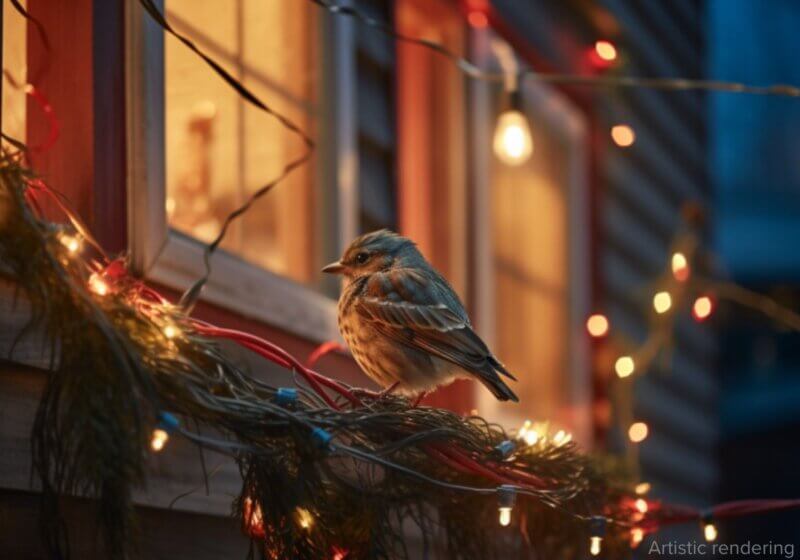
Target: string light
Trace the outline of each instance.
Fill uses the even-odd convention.
[[[623,124],[612,126],[611,135],[613,142],[620,147],[626,148],[634,144],[636,137],[634,130],[629,125]]]
[[[499,117],[494,137],[494,150],[499,159],[507,165],[516,166],[525,162],[533,152],[533,143],[527,119],[521,111],[512,109],[504,112]]]
[[[617,50],[613,43],[609,41],[605,40],[598,40],[595,44],[594,50],[598,57],[602,60],[606,62],[612,62],[616,60],[617,56]]]
[[[642,541],[644,537],[644,532],[642,528],[638,527],[631,528],[631,546],[634,548],[638,546]]]
[[[469,23],[472,27],[481,29],[487,27],[489,23],[487,15],[483,12],[475,10],[470,12],[467,18]]]
[[[713,522],[710,515],[707,514],[702,517],[703,531],[705,540],[708,542],[712,542],[716,540],[718,536],[718,531]]]
[[[671,268],[674,278],[680,282],[685,282],[690,277],[690,269],[688,261],[685,255],[680,252],[675,252],[671,258]]]
[[[179,328],[173,324],[169,323],[163,327],[163,332],[166,338],[171,340],[177,337],[181,332]]]
[[[151,441],[151,446],[152,450],[157,452],[161,451],[169,439],[169,434],[164,430],[159,428],[153,430]]]
[[[310,511],[305,508],[301,507],[297,507],[296,510],[297,523],[302,529],[309,530],[313,527],[315,521],[313,516]]]
[[[650,490],[651,488],[651,484],[647,482],[642,482],[638,484],[637,484],[635,488],[635,493],[638,495],[643,495],[647,494]]]
[[[553,437],[553,444],[559,447],[568,444],[572,439],[572,434],[567,432],[563,430],[559,430]]]
[[[499,524],[504,527],[510,526],[511,521],[511,515],[516,498],[516,487],[509,485],[502,485],[497,489],[498,499]]]
[[[153,431],[151,438],[151,449],[156,452],[161,451],[169,440],[169,434],[178,428],[179,422],[175,416],[167,412],[161,411],[158,416],[158,422],[156,427]]]
[[[606,316],[602,314],[593,314],[587,319],[586,326],[587,330],[592,337],[597,338],[603,337],[608,333],[610,325]]]
[[[617,374],[620,378],[624,378],[629,376],[634,373],[635,367],[634,361],[632,357],[628,356],[620,356],[616,361],[615,366],[615,370]]]
[[[669,292],[664,291],[660,291],[654,295],[653,300],[653,306],[656,312],[660,314],[666,313],[672,306],[672,298]]]
[[[649,508],[648,503],[645,499],[641,498],[640,498],[635,501],[635,506],[638,511],[643,514],[647,513],[647,512]]]
[[[71,235],[63,233],[59,235],[59,240],[61,243],[67,250],[71,254],[75,254],[81,249],[82,243],[82,239],[78,236]]]
[[[714,306],[713,301],[709,296],[704,295],[697,298],[694,302],[692,309],[692,315],[698,322],[702,322],[712,315]]]
[[[88,283],[89,289],[98,295],[105,296],[109,291],[108,285],[102,278],[98,273],[93,273],[90,277]]]
[[[606,522],[604,517],[597,516],[590,519],[590,551],[591,555],[596,556],[600,554],[601,550],[602,539],[605,534]]]
[[[643,441],[647,438],[649,431],[647,424],[643,422],[634,422],[629,428],[628,433],[630,441],[635,443],[639,443]]]
[[[532,446],[540,442],[544,443],[546,440],[549,427],[547,423],[538,422],[534,424],[530,420],[526,420],[518,432],[517,438],[524,440],[527,445]]]

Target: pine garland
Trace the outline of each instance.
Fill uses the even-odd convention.
[[[0,166],[0,274],[23,288],[34,310],[29,328],[41,328],[50,342],[54,359],[32,433],[34,470],[42,486],[42,522],[47,545],[54,556],[68,553],[69,544],[58,509],[58,496],[66,494],[94,497],[106,554],[116,559],[136,556],[137,535],[131,491],[144,484],[152,430],[164,430],[230,456],[239,466],[244,484],[232,508],[252,540],[251,557],[284,558],[409,558],[408,535],[416,530],[428,551],[450,558],[491,558],[531,549],[542,557],[584,557],[598,522],[606,526],[602,549],[606,557],[629,555],[628,537],[634,512],[632,482],[606,459],[595,459],[580,452],[573,443],[544,438],[531,446],[478,416],[465,418],[445,409],[412,406],[405,397],[379,398],[301,368],[288,354],[250,335],[223,330],[193,319],[126,272],[123,261],[91,260],[64,240],[89,235],[77,221],[72,227],[53,224],[40,218],[31,199],[51,192],[14,158],[3,155]],[[295,384],[279,390],[243,372],[219,344],[221,338],[231,339],[294,372]],[[504,491],[517,495],[510,527],[498,526],[498,501]]]

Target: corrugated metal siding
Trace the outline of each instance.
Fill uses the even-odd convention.
[[[635,145],[626,151],[610,146],[603,158],[604,187],[601,224],[604,242],[601,257],[601,273],[612,324],[634,339],[641,340],[646,326],[641,307],[647,305],[647,288],[668,262],[670,241],[680,221],[681,205],[694,200],[708,207],[711,195],[706,166],[705,95],[697,93],[668,93],[645,90],[631,90],[603,97],[601,117],[606,127],[622,122],[632,125],[638,137]],[[643,478],[651,482],[656,496],[701,505],[715,500],[719,478],[717,456],[719,435],[717,398],[718,385],[714,372],[716,340],[709,327],[686,319],[678,322],[674,349],[668,361],[655,362],[648,375],[636,380],[636,415],[650,424],[651,436],[639,447]],[[704,69],[703,18],[702,3],[687,0],[667,3],[626,0],[605,0],[601,3],[616,17],[624,34],[621,41],[626,58],[625,74],[646,76],[701,77]]]
[[[358,26],[356,56],[358,108],[359,191],[360,201],[360,228],[362,232],[383,228],[397,229],[396,180],[395,162],[396,158],[395,92],[394,75],[395,53],[393,40],[380,32],[363,26]],[[358,0],[353,4],[361,12],[390,25],[393,20],[393,2],[389,0]]]
[[[698,93],[658,92],[637,88],[633,90],[599,90],[591,97],[599,135],[606,143],[598,155],[600,194],[597,266],[601,290],[597,302],[607,310],[613,327],[635,341],[644,339],[651,284],[668,263],[669,244],[681,222],[680,214],[683,204],[692,200],[708,205],[711,191],[707,176],[706,98]],[[687,319],[678,322],[673,353],[668,361],[656,361],[650,373],[636,382],[637,415],[651,426],[651,436],[639,447],[644,479],[652,483],[656,497],[695,504],[709,503],[716,497],[718,480],[718,384],[714,372],[716,338],[709,328]],[[615,20],[622,35],[612,38],[621,48],[621,68],[614,70],[624,75],[652,77],[702,77],[705,63],[704,2],[696,0],[677,0],[673,2],[642,2],[638,0],[603,0],[597,4],[578,0],[555,2],[551,0],[493,0],[493,5],[531,44],[537,54],[559,72],[584,72],[585,49],[606,35],[588,25],[593,11],[604,10]],[[608,135],[611,125],[625,122],[636,130],[635,146],[623,150],[613,145]],[[620,443],[625,434],[616,434],[610,441]]]

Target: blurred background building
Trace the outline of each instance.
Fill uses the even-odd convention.
[[[799,308],[800,172],[793,124],[800,126],[800,101],[782,98],[555,85],[525,79],[519,85],[520,108],[530,127],[532,154],[516,166],[497,156],[493,144],[499,115],[510,106],[509,83],[469,80],[450,60],[349,18],[329,14],[308,0],[164,0],[168,20],[239,79],[318,141],[315,156],[231,228],[198,313],[209,320],[258,332],[303,357],[323,341],[337,338],[335,315],[336,281],[318,274],[359,233],[387,226],[412,237],[464,299],[477,328],[519,379],[520,406],[501,405],[472,383],[458,382],[427,400],[465,413],[474,410],[514,428],[530,417],[567,429],[587,448],[630,454],[656,498],[696,506],[738,498],[800,497],[800,454],[792,450],[793,430],[800,422],[797,334],[783,332],[759,315],[724,305],[711,323],[698,324],[685,314],[677,322],[669,354],[634,382],[631,416],[613,403],[622,398],[614,369],[618,335],[635,343],[647,339],[652,296],[668,263],[688,203],[703,211],[701,236],[715,255],[713,270]],[[31,154],[38,171],[67,195],[109,248],[129,251],[137,271],[169,294],[185,288],[200,274],[202,243],[212,239],[227,214],[302,152],[302,142],[243,101],[177,40],[165,37],[134,2],[28,0],[24,3],[48,33],[49,47],[8,2],[3,2],[3,132],[35,146],[46,140],[48,124],[35,100],[14,84],[31,80],[50,98],[60,121],[60,138],[51,149]],[[488,71],[511,75],[524,66],[543,73],[734,80],[750,83],[800,83],[800,66],[795,62],[800,6],[788,1],[724,0],[339,0],[406,36],[436,41]],[[172,510],[151,496],[141,497],[145,551],[174,558],[212,558],[246,546],[223,501],[186,500]],[[25,420],[0,433],[19,453],[0,455],[0,512],[14,529],[0,532],[0,549],[36,558],[35,494],[26,485]],[[719,526],[725,541],[797,539],[797,518],[783,514]],[[196,471],[194,454],[165,458],[153,483],[165,495],[186,491],[186,480],[168,473]],[[35,389],[19,381],[21,365],[2,363],[0,378],[20,415],[35,406]],[[324,357],[320,370],[358,384],[369,383],[345,354]],[[591,339],[584,324],[592,312],[608,317],[614,336]],[[646,422],[650,435],[636,446],[628,441],[627,422]],[[657,538],[700,539],[699,527],[684,526]]]

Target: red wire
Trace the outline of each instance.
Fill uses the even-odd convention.
[[[344,350],[343,346],[336,341],[325,341],[314,349],[307,359],[305,365],[310,368],[313,367],[316,362],[327,354],[337,350]]]

